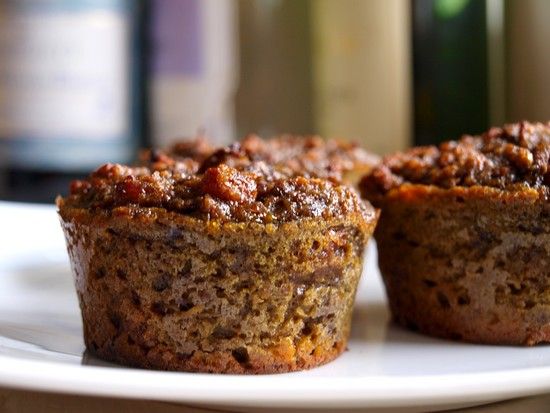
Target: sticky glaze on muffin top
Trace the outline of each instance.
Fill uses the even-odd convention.
[[[275,223],[292,221],[304,218],[333,218],[355,213],[361,214],[365,220],[371,220],[375,215],[375,210],[369,205],[361,201],[353,189],[334,181],[301,176],[292,172],[289,168],[270,165],[266,162],[253,160],[237,144],[217,151],[204,161],[196,172],[193,164],[190,168],[183,162],[166,166],[173,158],[159,159],[147,166],[132,167],[115,164],[106,164],[90,174],[87,179],[73,182],[69,196],[63,201],[64,207],[107,210],[124,206],[147,208],[159,208],[206,220],[242,222]]]
[[[378,156],[368,152],[355,143],[337,139],[324,139],[318,136],[282,135],[268,139],[264,139],[251,133],[239,142],[239,147],[245,157],[258,161],[264,161],[269,164],[289,169],[292,173],[308,177],[329,178],[336,180],[342,180],[342,176],[357,169],[364,174],[380,161]],[[198,137],[193,139],[180,141],[165,150],[151,150],[142,152],[140,158],[141,164],[147,166],[156,164],[157,169],[162,164],[167,168],[181,166],[182,162],[186,168],[197,170],[205,159],[220,149],[213,146],[203,137]]]
[[[139,152],[139,165],[154,169],[154,170],[173,169],[183,170],[189,173],[196,172],[200,167],[202,162],[214,152],[216,148],[208,142],[207,138],[201,135],[193,138],[179,141],[166,150],[156,149],[145,149]]]
[[[266,140],[252,134],[244,138],[241,142],[242,148],[254,159],[263,160],[271,164],[282,164],[289,168],[296,173],[300,173],[306,176],[326,178],[341,179],[342,175],[357,168],[371,168],[380,161],[378,156],[368,152],[355,143],[337,139],[324,139],[319,136],[303,136],[286,134]]]
[[[492,128],[484,134],[477,136],[464,135],[460,140],[444,142],[438,146],[428,146],[413,148],[405,152],[385,157],[382,163],[373,169],[371,173],[363,178],[360,185],[363,194],[367,199],[381,195],[405,183],[432,185],[444,188],[482,186],[501,189],[539,188],[547,194],[550,186],[550,124],[521,122],[507,125],[502,128]]]

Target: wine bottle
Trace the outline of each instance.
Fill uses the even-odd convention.
[[[143,2],[131,0],[7,0],[0,3],[0,151],[1,167],[0,198],[10,200],[52,202],[58,193],[64,193],[70,180],[83,174],[105,162],[129,162],[134,155],[142,137],[140,77],[140,19]]]
[[[457,138],[464,133],[480,133],[489,127],[489,78],[487,39],[487,7],[485,1],[462,0],[413,0],[413,46],[414,120],[415,144],[420,145],[434,144],[444,140]]]

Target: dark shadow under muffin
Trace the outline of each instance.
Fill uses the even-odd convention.
[[[550,340],[550,125],[523,123],[492,129],[480,136],[465,136],[458,141],[445,142],[438,147],[421,147],[387,157],[360,184],[363,196],[383,211],[375,234],[379,251],[379,262],[393,316],[400,324],[431,335],[482,343],[531,345]]]
[[[284,372],[314,367],[336,358],[346,347],[355,292],[362,269],[363,249],[374,229],[378,214],[370,205],[362,202],[352,188],[329,181],[293,175],[265,163],[243,158],[233,149],[223,156],[215,153],[198,168],[168,167],[163,162],[145,167],[103,166],[83,181],[75,182],[68,197],[57,201],[62,224],[65,233],[83,319],[85,343],[89,351],[101,358],[139,367],[170,370],[252,374]]]

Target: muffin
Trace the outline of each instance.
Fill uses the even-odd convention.
[[[359,181],[360,177],[369,172],[380,160],[378,156],[368,152],[355,143],[337,139],[324,139],[319,136],[303,136],[286,134],[265,140],[260,138],[256,135],[249,135],[240,141],[242,148],[254,158],[263,160],[272,164],[283,164],[294,172],[320,178],[330,178],[341,181],[351,185],[356,185]]]
[[[360,184],[363,196],[383,210],[375,235],[379,251],[379,262],[392,314],[397,323],[433,336],[482,343],[528,345],[550,341],[550,124],[524,122],[493,129],[480,136],[468,136],[436,146],[420,147],[387,157]]]
[[[149,167],[132,167],[110,164],[101,167],[84,180],[74,182],[69,196],[56,200],[66,240],[83,320],[85,344],[88,350],[100,358],[142,368],[199,372],[251,374],[286,372],[314,367],[336,358],[346,348],[355,293],[362,268],[363,251],[378,218],[377,210],[362,201],[354,190],[335,182],[291,174],[266,163],[241,157],[240,152],[228,149],[205,160],[199,168],[171,167],[158,160]]]
[[[216,149],[213,145],[211,145],[206,137],[200,135],[193,138],[180,140],[167,149],[144,149],[139,152],[138,161],[138,165],[147,167],[155,170],[168,169],[182,169],[189,173],[196,172],[200,167],[202,162],[206,159],[211,156]]]
[[[218,150],[220,154],[239,151],[245,159],[252,159],[285,168],[291,173],[308,177],[324,178],[341,181],[355,186],[361,177],[372,169],[380,160],[378,156],[368,152],[355,143],[336,139],[324,139],[318,136],[303,136],[286,134],[268,139],[264,139],[254,134],[250,134],[233,146],[217,149],[210,145],[205,138],[201,137],[177,142],[165,151],[149,151],[143,154],[146,162],[154,162],[158,159],[164,157],[172,158],[172,162],[190,162],[190,159],[201,162]]]

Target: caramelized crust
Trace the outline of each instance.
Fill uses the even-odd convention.
[[[295,176],[288,177],[262,163],[252,163],[236,168],[223,163],[207,168],[203,174],[189,175],[179,170],[152,171],[143,167],[129,167],[108,163],[92,173],[88,179],[73,183],[70,194],[65,201],[66,206],[76,208],[108,209],[120,206],[157,207],[202,219],[214,219],[223,221],[277,223],[315,217],[325,219],[344,216],[356,212],[362,214],[367,221],[374,217],[375,211],[370,205],[361,201],[354,190],[343,185],[325,180]]]
[[[356,143],[335,139],[324,139],[318,136],[282,135],[268,139],[263,139],[256,135],[250,134],[236,144],[223,148],[215,148],[203,137],[180,141],[164,151],[157,150],[145,151],[141,154],[140,160],[142,165],[152,167],[152,169],[185,168],[192,173],[198,171],[202,163],[202,173],[209,163],[217,163],[222,162],[236,163],[240,160],[245,162],[260,161],[286,171],[289,174],[311,177],[324,178],[356,184],[360,176],[369,171],[380,161],[378,156],[366,151]],[[204,163],[209,158],[208,162]]]
[[[379,161],[379,157],[366,151],[356,143],[335,139],[324,139],[318,136],[307,136],[283,135],[266,140],[261,139],[256,135],[249,135],[241,141],[242,148],[254,159],[261,159],[270,164],[282,164],[295,173],[300,173],[311,177],[330,178],[355,184],[361,175],[371,170]]]
[[[442,143],[438,147],[432,146],[413,148],[403,153],[399,153],[389,156],[368,175],[364,177],[360,185],[363,194],[369,199],[373,199],[405,183],[432,185],[443,188],[481,186],[501,189],[542,188],[547,194],[550,183],[550,124],[522,122],[492,129],[480,136],[465,135],[458,141],[450,141]]]

